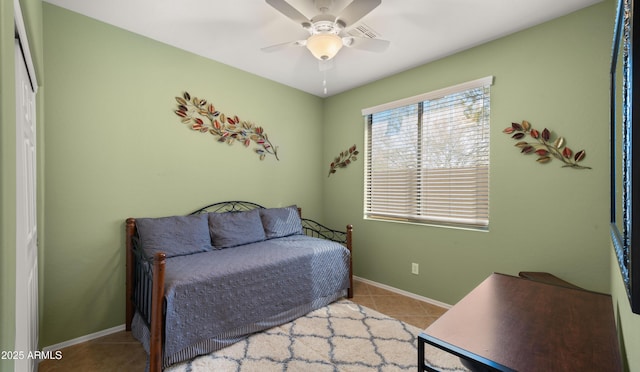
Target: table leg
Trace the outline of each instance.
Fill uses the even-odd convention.
[[[429,366],[425,364],[425,339],[419,336],[418,339],[418,372],[439,372],[438,370],[434,369]]]

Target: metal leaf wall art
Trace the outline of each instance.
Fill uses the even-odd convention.
[[[241,120],[236,116],[226,115],[217,110],[214,105],[206,100],[191,96],[188,92],[184,92],[182,97],[175,97],[177,104],[177,109],[174,111],[177,116],[181,117],[181,122],[190,126],[191,129],[203,133],[209,133],[217,137],[217,142],[226,143],[230,145],[237,141],[248,147],[253,142],[259,146],[254,150],[262,161],[267,155],[273,155],[278,161],[277,146],[273,146],[263,128],[248,121]]]
[[[341,168],[345,168],[352,162],[357,160],[357,156],[359,153],[356,148],[355,144],[347,150],[340,153],[340,155],[335,158],[333,162],[331,162],[328,177],[332,174],[336,173],[337,169]]]
[[[540,163],[549,163],[554,157],[564,163],[563,167],[568,167],[576,169],[592,169],[590,167],[577,164],[585,158],[586,154],[585,150],[581,150],[575,153],[567,146],[564,137],[556,137],[553,141],[551,131],[546,128],[541,132],[533,128],[528,121],[522,121],[522,123],[514,123],[509,127],[505,128],[503,132],[510,135],[513,139],[519,141],[514,145],[521,149],[521,153],[526,154],[535,154],[539,157],[535,160]],[[522,141],[520,140],[531,138],[533,142]]]

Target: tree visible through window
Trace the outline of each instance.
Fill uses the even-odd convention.
[[[365,218],[467,227],[487,229],[489,220],[489,116],[490,88],[492,76],[441,90],[363,110],[366,120],[366,142]]]

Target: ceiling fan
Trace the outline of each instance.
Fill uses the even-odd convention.
[[[286,42],[262,48],[264,52],[271,52],[294,46],[305,46],[319,61],[329,61],[336,55],[343,46],[377,52],[383,52],[389,45],[390,41],[374,38],[354,36],[344,33],[362,18],[381,4],[382,0],[354,0],[343,9],[337,16],[329,13],[334,0],[314,0],[315,6],[320,13],[310,20],[285,0],[266,0],[266,2],[278,11],[300,25],[311,34],[307,39]]]

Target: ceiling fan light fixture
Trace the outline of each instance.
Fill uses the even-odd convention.
[[[334,33],[318,33],[310,36],[307,40],[306,46],[313,55],[319,60],[326,61],[333,58],[343,46],[342,38]]]

